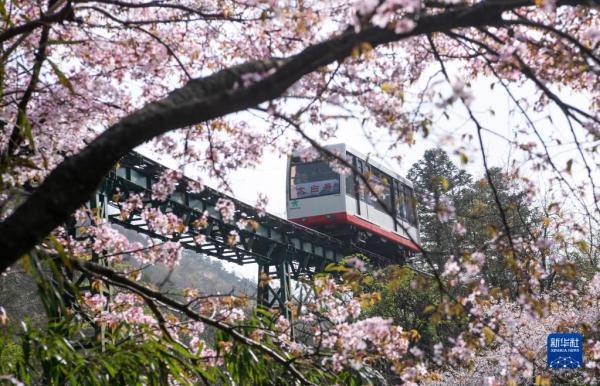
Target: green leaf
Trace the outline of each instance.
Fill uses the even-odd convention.
[[[585,240],[578,240],[580,241],[576,241],[575,244],[579,250],[583,253],[589,253],[590,250],[589,245]]]
[[[381,90],[386,93],[388,94],[392,94],[393,93],[395,88],[393,84],[389,82],[384,82],[381,86]]]
[[[21,112],[19,112],[17,120],[17,125],[22,134],[29,142],[30,146],[32,150],[35,150],[35,144],[32,133],[32,127],[25,113]]]
[[[17,156],[16,157],[12,157],[10,160],[11,165],[25,167],[38,170],[40,169],[39,166],[34,163],[31,159]]]
[[[110,364],[110,362],[103,359],[99,359],[100,362],[105,369],[109,374],[112,378],[113,377],[117,374],[117,372],[114,367]]]
[[[449,187],[449,182],[447,178],[443,176],[440,179],[441,184],[444,191],[447,191]]]
[[[59,82],[64,86],[73,94],[75,94],[75,90],[72,84],[68,78],[58,67],[54,62],[49,59],[48,60],[55,74],[58,78]]]
[[[52,39],[48,41],[49,46],[50,45],[70,45],[81,44],[87,42],[84,40],[72,40],[56,39]]]
[[[5,3],[5,1],[3,0],[1,1],[0,2],[0,15],[7,25],[8,27],[12,27],[15,25],[14,24],[10,18],[6,10]]]
[[[272,313],[265,309],[261,307],[257,307],[256,309],[256,313],[261,315],[258,316],[263,316],[269,319],[274,317],[274,315]]]
[[[336,263],[329,263],[325,268],[325,272],[345,272],[350,271],[350,268],[340,265]]]

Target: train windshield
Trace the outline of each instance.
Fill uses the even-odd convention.
[[[333,171],[329,164],[323,161],[306,163],[292,163],[290,171],[290,199],[297,199],[334,194],[339,194],[340,190],[340,178],[339,174]]]

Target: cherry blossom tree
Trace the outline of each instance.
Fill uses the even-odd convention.
[[[569,258],[574,252],[595,259],[600,207],[597,183],[600,89],[600,26],[597,0],[502,0],[216,1],[51,0],[47,1],[0,1],[0,90],[2,97],[0,152],[0,271],[5,272],[19,260],[38,282],[51,324],[46,332],[27,330],[23,339],[24,354],[10,367],[1,368],[9,382],[65,382],[72,375],[67,369],[74,363],[87,370],[81,379],[94,379],[94,373],[126,383],[274,382],[292,377],[301,383],[340,382],[361,378],[376,379],[382,366],[391,369],[396,382],[412,383],[434,377],[436,366],[460,366],[463,359],[486,353],[494,342],[511,339],[519,322],[513,307],[527,313],[535,323],[556,327],[545,319],[574,293],[595,294],[594,289],[577,280],[577,265]],[[312,296],[297,303],[296,317],[307,334],[295,338],[285,318],[254,319],[243,312],[249,300],[232,296],[209,296],[189,287],[173,298],[141,280],[141,270],[127,263],[177,265],[182,248],[172,236],[188,226],[178,217],[147,205],[148,197],[132,196],[122,199],[121,216],[139,213],[165,242],[133,243],[83,207],[108,172],[129,151],[151,140],[157,153],[168,154],[184,165],[194,164],[219,179],[226,190],[229,171],[257,164],[266,148],[284,153],[303,143],[341,168],[352,168],[346,160],[318,145],[335,134],[338,122],[352,120],[393,139],[390,151],[436,132],[438,116],[449,116],[459,109],[472,131],[452,149],[465,165],[480,159],[502,225],[488,231],[486,244],[448,258],[444,266],[433,265],[425,249],[421,259],[441,296],[430,312],[437,318],[467,318],[469,328],[437,346],[431,359],[414,349],[418,334],[379,317],[362,318],[355,275],[346,274],[344,283],[330,276],[312,283]],[[553,186],[541,226],[515,236],[493,178],[484,139],[493,134],[526,158],[527,169],[512,164],[506,174],[533,200],[540,200],[541,189],[528,172],[537,171]],[[472,84],[483,77],[506,97],[511,114],[520,116],[510,139],[490,128]],[[515,282],[515,292],[492,287],[479,275],[488,250],[503,256]],[[163,174],[151,192],[152,200],[164,200],[173,192],[183,173],[176,171]],[[595,365],[588,367],[587,379],[596,378],[597,340],[594,320],[585,323]],[[518,348],[518,369],[530,370],[537,358]],[[364,174],[363,182],[385,209],[380,187]],[[448,200],[438,214],[439,221],[453,221],[455,210]],[[552,148],[563,145],[565,132],[572,154],[565,162]],[[224,199],[217,206],[224,218],[233,218],[234,206]],[[219,332],[213,346],[201,336],[207,326]],[[251,114],[266,124],[259,129],[251,126],[243,114]],[[111,368],[108,353],[118,353],[124,359]],[[83,293],[75,283],[82,276],[91,284]],[[78,223],[78,238],[67,230],[69,221]],[[512,382],[516,372],[504,372],[496,378]],[[236,245],[240,236],[233,230],[227,241]],[[576,317],[562,327],[576,329]],[[595,278],[596,263],[586,273]],[[488,114],[496,104],[484,102]],[[78,330],[90,331],[77,341]],[[241,371],[235,358],[249,367]],[[0,312],[0,323],[11,317]],[[207,226],[201,218],[193,227]],[[265,196],[256,205],[264,210]]]

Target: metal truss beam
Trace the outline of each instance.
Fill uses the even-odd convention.
[[[290,280],[303,281],[324,270],[328,264],[338,262],[345,256],[360,252],[377,264],[384,265],[392,263],[390,260],[346,242],[270,214],[260,214],[254,207],[208,187],[198,193],[191,190],[192,181],[185,177],[167,201],[157,201],[151,199],[151,186],[167,168],[135,152],[130,152],[104,180],[94,201],[111,222],[157,239],[179,241],[185,248],[196,252],[239,264],[258,263],[259,269],[258,304],[264,307],[277,309],[288,318],[290,314],[286,304],[291,295]],[[135,193],[144,193],[144,203],[161,209],[163,213],[172,213],[183,219],[187,230],[180,234],[165,236],[153,232],[138,212],[124,220],[117,209],[123,200]],[[236,205],[234,219],[225,220],[215,206],[220,198],[229,199]],[[195,229],[194,222],[202,217],[205,211],[208,215],[208,225],[202,229]],[[228,241],[228,235],[233,229],[239,234],[240,242],[232,246]],[[239,230],[235,223],[243,218],[251,220],[251,225]],[[204,235],[205,242],[198,244],[195,240],[198,235]],[[261,274],[273,279],[260,282]]]

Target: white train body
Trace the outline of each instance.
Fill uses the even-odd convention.
[[[296,152],[288,159],[287,180],[287,218],[292,221],[343,238],[347,237],[354,242],[365,243],[367,248],[384,255],[392,255],[401,259],[419,250],[420,239],[419,235],[414,194],[412,183],[375,160],[366,157],[359,152],[343,144],[324,146],[333,153],[345,156],[354,168],[369,178],[369,185],[378,187],[383,191],[378,195],[392,214],[391,214],[369,193],[357,173],[342,175],[333,170],[329,162],[321,159],[306,162],[301,159],[301,152]]]

